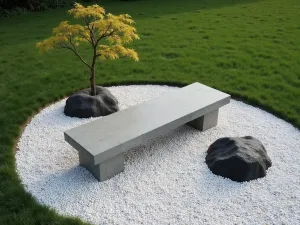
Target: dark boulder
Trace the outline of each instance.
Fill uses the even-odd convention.
[[[65,115],[72,117],[86,118],[104,116],[111,114],[118,111],[119,109],[117,100],[111,93],[107,88],[96,86],[96,95],[91,97],[90,92],[90,88],[78,91],[67,99],[66,104],[64,110]]]
[[[244,137],[239,137],[231,138],[227,137],[219,139],[212,144],[210,146],[207,151],[206,162],[209,168],[214,174],[231,179],[231,180],[241,182],[248,181],[266,176],[266,171],[272,164],[262,143],[257,139],[253,137],[249,136]]]

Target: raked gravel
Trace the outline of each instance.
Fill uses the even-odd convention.
[[[19,141],[16,156],[17,171],[27,191],[31,193],[39,202],[55,209],[59,214],[77,216],[88,222],[96,224],[205,224],[290,224],[295,225],[300,223],[300,132],[291,125],[266,112],[240,102],[232,100],[230,104],[220,109],[219,122],[217,126],[204,132],[200,132],[186,125],[172,131],[131,150],[127,154],[125,164],[125,171],[109,180],[104,182],[99,182],[87,171],[78,165],[78,152],[64,141],[63,132],[68,129],[93,120],[87,119],[70,118],[64,115],[63,110],[65,103],[65,99],[46,108],[36,115],[26,127]],[[239,183],[215,175],[211,173],[205,163],[206,150],[210,144],[219,138],[227,136],[244,136],[251,135],[259,139],[264,145],[273,163],[272,167],[268,169],[266,177],[249,182]],[[165,92],[176,90],[175,87],[148,85],[142,86],[126,86],[110,87],[111,92],[119,99],[121,110],[131,106],[156,97]]]

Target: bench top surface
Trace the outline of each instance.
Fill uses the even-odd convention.
[[[192,84],[176,90],[165,93],[157,98],[153,99],[131,107],[82,125],[65,131],[65,135],[74,142],[89,152],[91,155],[96,156],[110,149],[123,144],[133,139],[156,129],[177,119],[203,109],[203,114],[208,107],[213,108],[213,110],[217,109],[226,104],[230,101],[230,95],[227,94],[199,83],[194,83]]]

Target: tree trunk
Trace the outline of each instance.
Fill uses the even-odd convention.
[[[90,81],[91,95],[94,96],[96,95],[96,91],[95,80],[95,69],[93,66],[90,70],[91,75],[90,77]]]
[[[97,47],[95,43],[94,36],[93,32],[91,31],[90,31],[91,32],[90,34],[92,42],[93,50],[94,55],[93,53],[92,63],[90,68],[91,72],[90,82],[91,90],[91,95],[94,96],[96,95],[95,78],[95,66],[97,55],[96,57],[97,53],[96,48]]]

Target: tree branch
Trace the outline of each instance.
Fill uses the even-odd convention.
[[[86,40],[91,44],[92,44],[91,40],[86,37],[81,33],[79,33],[80,36]]]
[[[103,36],[103,38],[106,37],[110,36],[116,32],[114,29],[112,32],[108,34]]]
[[[60,47],[68,49],[74,52],[74,53],[87,67],[91,69],[91,66],[78,54],[76,46],[74,45],[72,41],[70,41],[71,39],[70,37],[69,41],[73,47],[74,48],[72,48],[66,44],[64,43],[59,43]]]
[[[90,17],[89,20],[86,16],[84,19],[86,25],[88,26],[92,19]]]
[[[93,25],[91,29],[90,24],[90,23],[92,19],[89,19],[89,20],[86,18],[84,18],[85,23],[90,33],[91,41],[91,45],[92,43],[93,47],[97,45],[95,45],[94,33],[93,32],[94,27]]]
[[[115,31],[113,30],[110,34],[106,35],[105,35],[108,31],[110,28],[111,30],[112,24],[111,22],[110,24],[107,28],[105,32],[102,34],[104,35],[102,35],[96,40],[96,44],[95,45],[97,46],[100,40],[108,36],[112,35]]]

